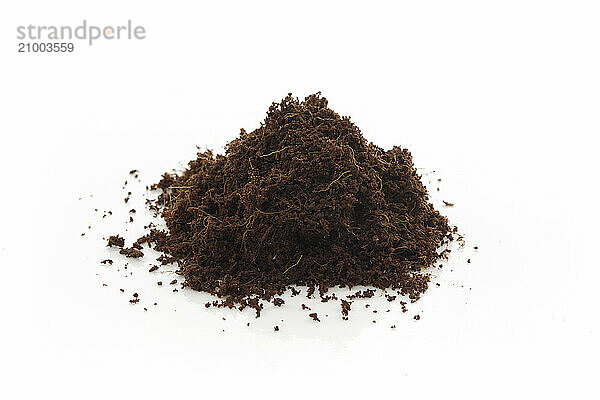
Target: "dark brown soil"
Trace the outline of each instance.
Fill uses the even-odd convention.
[[[107,247],[120,247],[120,248],[124,247],[125,242],[123,237],[122,237],[118,235],[114,235],[109,237],[107,242]]]
[[[356,293],[347,296],[348,299],[365,298],[371,298],[374,296],[375,292],[375,290],[371,289],[366,289],[362,291],[357,291]]]
[[[310,317],[315,321],[320,322],[320,318],[319,320],[318,315],[317,313],[313,313],[309,314],[309,316]]]
[[[345,320],[349,319],[348,318],[349,311],[351,310],[351,304],[352,302],[344,300],[341,300],[341,308],[342,318]]]
[[[445,254],[437,252],[440,246],[453,238],[447,219],[439,214],[428,200],[428,194],[415,169],[409,150],[396,147],[386,151],[367,141],[349,118],[340,116],[329,108],[325,98],[316,93],[301,101],[289,95],[279,103],[273,103],[260,127],[249,133],[242,129],[239,136],[227,145],[225,155],[215,155],[209,151],[199,153],[181,174],[166,174],[153,188],[161,191],[157,201],[149,203],[150,209],[160,213],[166,222],[167,231],[153,229],[135,243],[151,243],[162,254],[161,263],[177,262],[186,287],[220,296],[222,301],[213,305],[256,309],[258,317],[262,308],[261,300],[270,301],[290,288],[294,285],[309,287],[308,298],[317,288],[322,298],[331,287],[351,287],[359,285],[394,289],[414,300],[427,288],[429,277],[424,271]],[[364,290],[348,298],[368,298],[373,296],[374,290]],[[342,311],[346,317],[350,304],[342,299]]]
[[[119,251],[119,253],[124,255],[129,258],[139,258],[144,256],[143,252],[138,249],[132,247],[130,248],[124,248]]]

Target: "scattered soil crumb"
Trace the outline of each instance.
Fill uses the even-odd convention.
[[[114,236],[110,236],[108,239],[107,247],[118,247],[123,248],[125,243],[124,238],[118,235],[112,235]]]
[[[375,290],[371,289],[366,289],[362,291],[357,291],[356,293],[346,296],[348,299],[365,298],[370,298],[374,296],[375,292]]]
[[[138,249],[132,247],[130,248],[124,248],[119,251],[119,253],[124,255],[129,258],[139,258],[144,256],[144,253]]]
[[[352,303],[351,301],[347,301],[342,299],[341,302],[341,307],[342,319],[344,320],[348,320],[348,315],[351,309],[351,305]]]

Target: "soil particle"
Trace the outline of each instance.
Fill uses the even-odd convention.
[[[276,298],[274,299],[273,300],[273,304],[278,307],[279,307],[285,303],[286,302],[282,299],[280,298]]]
[[[409,310],[406,307],[406,305],[407,303],[403,301],[400,302],[401,306],[401,310],[404,314],[405,313]]]
[[[132,247],[130,248],[124,248],[119,251],[119,253],[124,255],[129,258],[139,258],[144,256],[144,253],[139,250]]]
[[[159,269],[159,267],[157,266],[152,266],[149,270],[150,273],[155,271]]]
[[[318,315],[317,313],[310,313],[309,316],[310,317],[315,321],[320,322],[320,318],[319,320]]]
[[[421,318],[419,314],[418,314],[413,317],[415,321],[416,319],[417,321],[421,319],[419,318]]]
[[[274,326],[274,331],[279,331],[279,327],[278,326]]]
[[[450,202],[444,201],[443,200],[444,205],[448,207],[453,207],[454,205],[455,204]]]
[[[321,302],[328,302],[330,300],[338,300],[337,296],[334,293],[333,295],[327,296],[322,296],[321,298]]]
[[[375,290],[371,289],[366,289],[362,291],[357,291],[357,292],[351,295],[347,296],[348,299],[365,298],[371,298],[374,296],[375,292]]]
[[[162,264],[160,265],[165,265],[170,264],[176,261],[176,259],[172,257],[164,255],[162,255],[157,258],[157,260]]]
[[[125,243],[124,238],[118,235],[112,235],[114,236],[110,236],[108,239],[107,247],[118,247],[123,248]]]
[[[107,265],[105,264],[111,265],[113,264],[113,260],[109,259],[104,259],[106,260],[101,261],[101,263]]]
[[[350,312],[352,302],[351,301],[347,301],[342,299],[341,302],[341,307],[342,319],[347,320],[348,318],[349,310]]]
[[[173,285],[177,283],[177,280],[175,279],[171,281],[170,284]]]

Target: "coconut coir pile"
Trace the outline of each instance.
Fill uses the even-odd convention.
[[[393,289],[415,300],[427,287],[429,276],[422,271],[445,254],[437,249],[453,237],[447,219],[439,214],[428,200],[428,195],[413,165],[409,150],[396,147],[386,151],[367,141],[348,117],[342,117],[328,107],[328,101],[317,93],[301,101],[289,95],[279,103],[272,104],[259,128],[249,133],[242,129],[239,136],[227,145],[225,155],[214,155],[211,151],[201,152],[181,174],[165,174],[155,188],[163,191],[151,206],[165,219],[168,231],[154,230],[136,242],[154,244],[164,263],[177,261],[187,287],[219,296],[222,300],[214,305],[244,308],[253,306],[260,315],[261,300],[270,301],[293,285],[309,286],[309,296],[318,290],[322,297],[330,287],[362,285]]]

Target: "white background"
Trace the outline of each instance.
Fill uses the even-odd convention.
[[[600,104],[599,5],[592,1],[520,1],[283,2],[128,2],[34,1],[2,2],[0,16],[1,197],[0,264],[2,271],[1,388],[12,398],[155,398],[186,394],[186,398],[322,398],[415,396],[422,398],[597,397],[598,347],[598,180],[597,141]],[[267,308],[258,321],[251,314],[203,308],[208,295],[156,287],[155,280],[172,280],[170,272],[147,274],[149,261],[131,261],[126,277],[122,259],[105,248],[101,237],[126,230],[127,240],[135,238],[146,221],[138,188],[132,199],[139,213],[129,225],[122,184],[131,168],[140,169],[142,182],[131,188],[155,182],[163,171],[179,167],[195,155],[195,145],[218,150],[243,128],[256,128],[270,103],[292,92],[301,98],[320,89],[334,110],[351,117],[368,139],[385,148],[397,144],[410,149],[437,206],[445,199],[457,205],[440,209],[466,236],[468,245],[438,272],[431,290],[405,314],[379,296],[370,303],[379,311],[376,324],[361,300],[355,303],[348,323],[340,320],[338,304],[312,303],[323,317],[319,325],[298,308],[306,299],[295,298],[280,309]],[[119,25],[130,19],[146,28],[146,40],[79,43],[71,54],[17,54],[17,25],[79,25],[84,18],[95,25]],[[133,291],[140,292],[140,305],[127,303]],[[113,267],[101,266],[99,259],[114,258]],[[113,217],[101,219],[102,209],[114,211]]]

